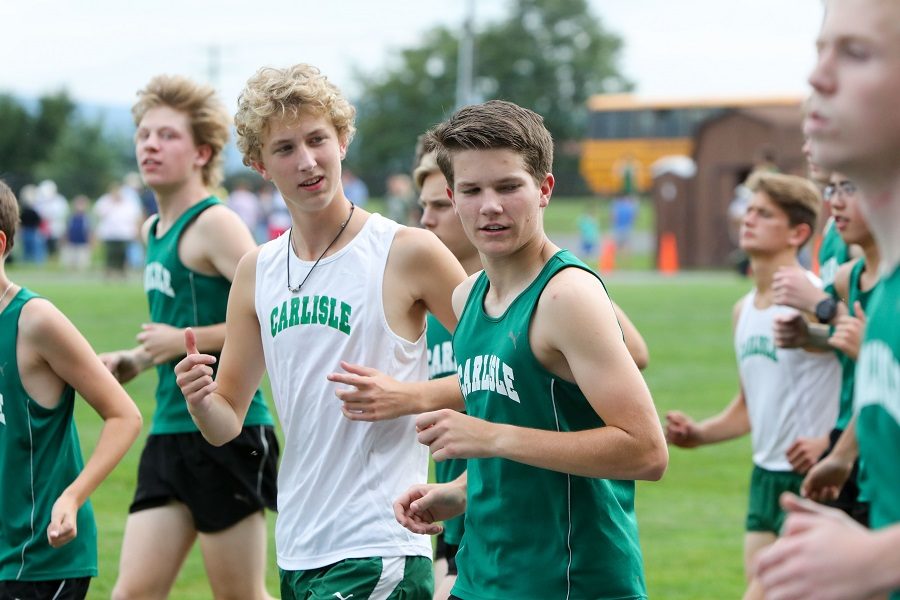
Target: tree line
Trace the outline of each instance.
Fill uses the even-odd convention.
[[[555,169],[559,192],[578,193],[588,190],[578,172],[579,141],[584,137],[587,118],[586,100],[595,93],[625,91],[631,89],[631,83],[620,71],[618,61],[622,46],[622,38],[605,28],[601,19],[592,13],[587,0],[510,0],[510,9],[504,19],[486,24],[474,33],[475,57],[474,92],[477,100],[504,99],[532,109],[543,115],[556,143]],[[378,183],[392,172],[408,172],[411,167],[417,135],[446,118],[458,107],[454,106],[460,32],[443,25],[423,33],[419,46],[398,50],[380,72],[372,74],[357,71],[355,75],[363,90],[357,104],[359,110],[357,140],[352,147],[347,160],[365,180]]]
[[[587,189],[578,172],[579,141],[584,137],[587,116],[586,101],[594,93],[630,90],[631,84],[617,65],[622,47],[622,38],[607,29],[600,18],[592,13],[587,0],[509,0],[509,10],[503,19],[481,25],[474,33],[474,100],[505,99],[542,113],[556,143],[555,169],[559,193],[584,193]],[[383,68],[373,73],[357,70],[353,73],[361,91],[356,101],[358,132],[347,159],[348,165],[369,184],[373,192],[379,195],[389,174],[410,172],[418,135],[454,112],[460,32],[445,25],[423,32],[418,45],[394,51]],[[102,121],[79,117],[74,101],[63,91],[41,97],[32,111],[11,95],[0,95],[0,176],[9,179],[14,189],[44,179],[53,179],[65,196],[81,193],[96,198],[108,184],[134,168],[132,142],[105,130]]]
[[[133,149],[129,140],[106,130],[101,119],[88,119],[78,113],[76,103],[64,90],[41,96],[34,106],[29,106],[22,100],[8,94],[0,94],[0,175],[16,191],[24,185],[47,179],[55,181],[61,193],[68,197],[81,193],[95,198],[104,192],[107,185],[134,168]]]

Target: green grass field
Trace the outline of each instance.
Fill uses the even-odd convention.
[[[689,451],[672,449],[669,470],[661,482],[639,484],[637,507],[650,596],[669,600],[738,598],[743,590],[742,557],[743,514],[750,466],[749,440]],[[650,365],[645,374],[661,416],[675,407],[701,418],[716,412],[729,401],[736,387],[736,371],[731,344],[730,317],[732,304],[751,284],[728,274],[691,274],[664,280],[649,273],[617,274],[606,281],[612,296],[629,314],[647,340],[651,353]],[[128,283],[107,283],[95,276],[86,280],[55,270],[40,272],[11,266],[9,276],[49,298],[69,316],[98,352],[132,346],[140,324],[147,319],[146,302],[136,276]],[[141,438],[93,497],[100,535],[100,576],[93,582],[90,598],[108,598],[116,576],[122,532],[135,481],[137,461],[144,442]],[[175,586],[172,597],[187,600],[211,597],[196,546]],[[155,375],[150,371],[126,387],[145,415],[145,429],[152,413]],[[97,437],[100,421],[82,401],[76,414],[84,451],[89,453]],[[278,578],[270,536],[268,586],[270,593],[278,593]]]

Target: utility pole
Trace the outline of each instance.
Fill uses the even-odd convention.
[[[464,18],[462,31],[458,49],[458,64],[456,94],[456,105],[457,109],[472,103],[473,99],[474,55],[474,36],[475,0],[466,0],[466,14]]]

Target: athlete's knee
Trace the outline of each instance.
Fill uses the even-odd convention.
[[[125,580],[120,576],[116,582],[111,595],[111,600],[165,600],[168,596],[168,589],[147,589],[141,586],[139,582]]]
[[[261,566],[259,570],[248,571],[240,569],[223,569],[221,565],[211,568],[207,564],[207,574],[213,594],[214,600],[272,600],[265,587],[265,567]]]
[[[117,580],[111,594],[111,600],[131,600],[136,597],[133,594],[123,582],[120,576]]]

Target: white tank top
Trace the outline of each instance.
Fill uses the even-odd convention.
[[[838,409],[841,377],[840,365],[832,352],[811,353],[801,349],[775,348],[773,330],[775,316],[797,313],[794,309],[777,304],[761,310],[754,307],[756,291],[752,290],[744,299],[735,333],[735,348],[741,381],[749,414],[754,464],[762,468],[774,471],[793,471],[785,454],[790,445],[800,437],[816,437],[825,435],[835,426]],[[818,286],[819,280],[810,274]]]
[[[284,431],[284,446],[278,477],[278,514],[276,526],[277,564],[284,570],[307,570],[350,558],[402,556],[432,556],[429,537],[412,534],[396,522],[391,503],[412,484],[427,482],[427,448],[417,442],[413,416],[375,423],[352,422],[344,417],[335,391],[338,386],[325,378],[328,373],[341,371],[340,360],[375,368],[401,381],[428,380],[425,334],[414,343],[402,338],[390,330],[383,310],[382,287],[387,257],[399,225],[373,213],[353,240],[337,253],[321,260],[297,295],[287,289],[286,260],[290,260],[291,284],[295,286],[308,274],[313,263],[300,260],[289,247],[289,232],[265,244],[258,255],[255,304],[261,327],[262,344],[276,408]]]

